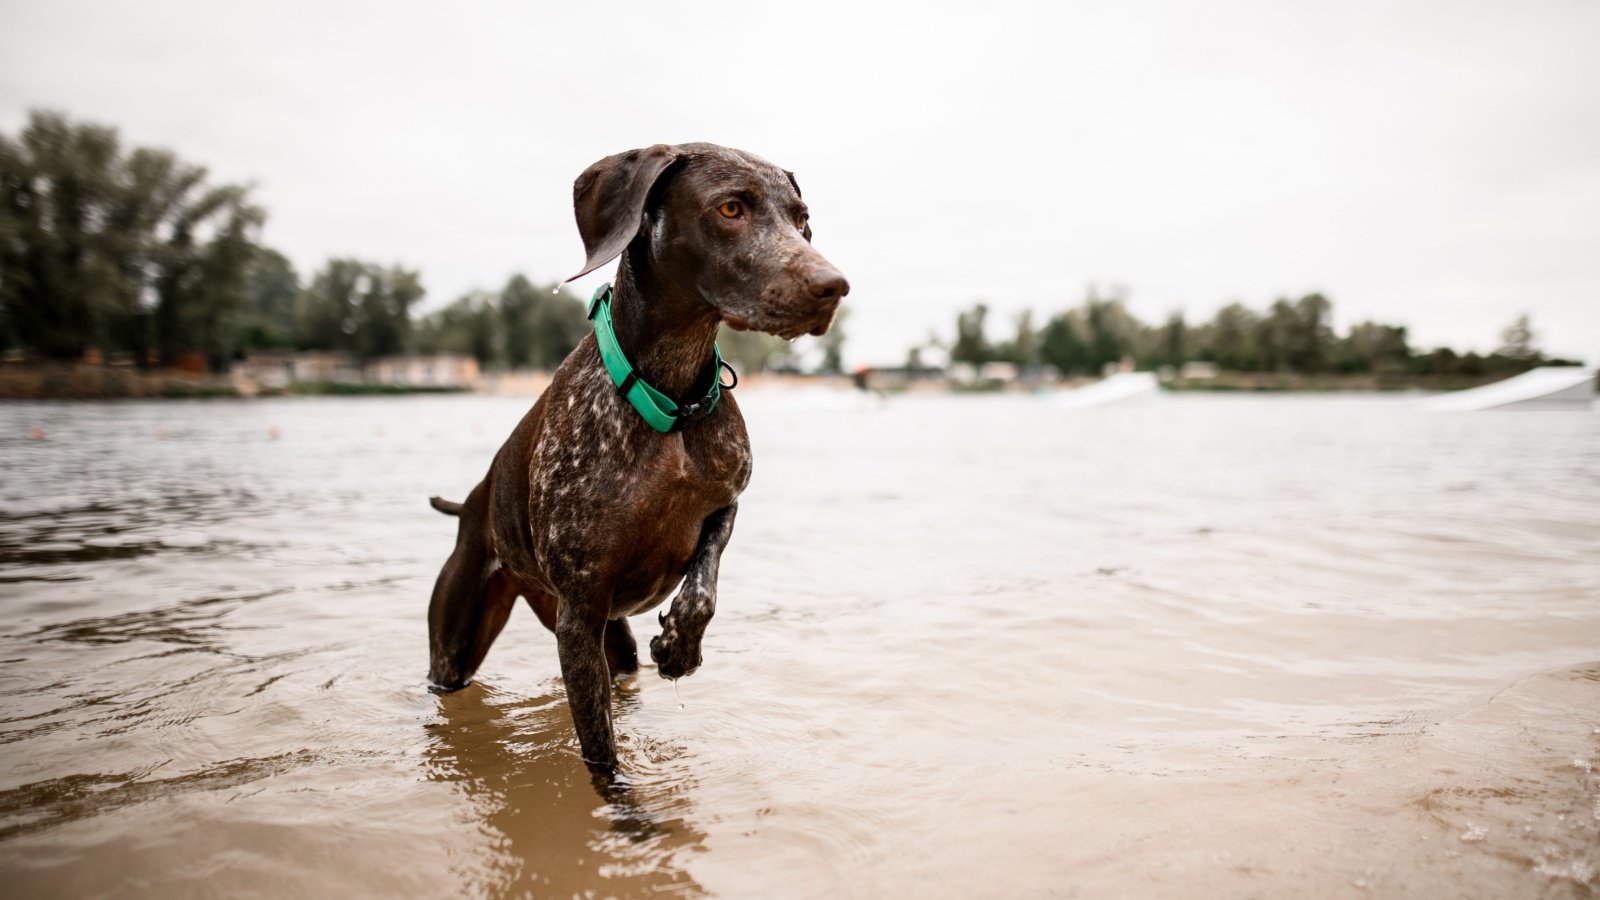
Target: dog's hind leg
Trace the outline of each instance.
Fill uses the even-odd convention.
[[[736,503],[712,513],[704,520],[698,546],[686,570],[682,585],[668,612],[660,617],[662,632],[650,641],[650,653],[662,677],[673,679],[690,674],[701,664],[701,639],[715,611],[717,582],[720,558],[731,536],[737,509]]]
[[[604,643],[608,667],[612,675],[636,672],[640,666],[637,645],[626,617],[607,621],[605,628]]]
[[[462,506],[455,549],[438,576],[429,609],[430,653],[429,679],[436,688],[449,691],[466,686],[506,622],[518,592],[518,587],[492,560],[482,526],[482,485],[478,486]]]
[[[556,595],[546,592],[531,592],[524,595],[529,606],[535,613],[543,625],[553,633],[556,632],[559,603]]]

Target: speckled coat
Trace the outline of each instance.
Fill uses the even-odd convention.
[[[441,691],[467,685],[521,595],[556,635],[563,676],[585,761],[598,772],[612,773],[617,765],[608,699],[611,674],[636,670],[639,658],[626,618],[653,609],[682,584],[649,649],[661,676],[679,678],[700,666],[700,642],[715,608],[718,565],[753,467],[749,441],[736,399],[726,390],[715,411],[666,434],[652,429],[614,386],[591,333],[562,363],[551,384],[502,446],[483,481],[458,505],[435,499],[435,507],[460,516],[456,546],[437,579],[430,609],[430,679]],[[808,215],[792,175],[748,154],[706,144],[650,147],[607,158],[590,167],[575,184],[575,209],[588,254],[586,273],[620,255],[612,311],[619,342],[642,378],[670,396],[683,398],[706,377],[718,328],[724,323],[786,336],[825,332],[849,284],[810,245]]]

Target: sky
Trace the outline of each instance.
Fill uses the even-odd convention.
[[[577,272],[584,256],[571,213],[571,180],[595,159],[638,146],[705,140],[745,149],[796,172],[813,214],[814,244],[850,278],[847,362],[894,365],[932,332],[950,337],[956,311],[983,300],[998,338],[1025,307],[1045,316],[1080,303],[1090,284],[1125,287],[1134,313],[1153,323],[1178,310],[1199,321],[1230,301],[1259,307],[1317,290],[1332,299],[1338,327],[1369,319],[1408,325],[1414,346],[1494,350],[1502,327],[1527,312],[1546,352],[1595,362],[1600,353],[1600,4],[1589,0],[1340,3],[1210,2],[895,4],[880,3],[401,3],[0,0],[0,131],[15,135],[35,107],[118,127],[129,144],[167,146],[225,181],[250,182],[270,217],[262,235],[307,274],[333,255],[420,268],[433,309],[472,289],[496,289],[515,271],[544,282]],[[578,282],[585,296],[604,275]]]

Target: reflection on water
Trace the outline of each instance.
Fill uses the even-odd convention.
[[[1600,416],[1555,414],[1420,415],[1402,398],[1173,397],[1137,406],[1063,412],[1041,398],[900,398],[867,409],[839,399],[752,392],[743,398],[758,455],[700,671],[676,690],[649,669],[618,684],[615,719],[629,788],[598,794],[580,762],[550,635],[526,612],[515,614],[473,688],[439,698],[424,687],[427,591],[454,533],[424,498],[465,493],[526,406],[521,400],[467,397],[0,406],[0,877],[15,896],[253,894],[391,896],[1347,895],[1592,896],[1600,875]],[[634,624],[642,643],[657,626],[648,615]]]
[[[700,848],[705,836],[684,815],[689,805],[685,786],[636,773],[629,788],[611,791],[599,809],[586,769],[573,765],[573,734],[562,694],[556,693],[529,699],[498,697],[493,690],[476,685],[441,698],[440,720],[429,724],[428,777],[462,788],[472,806],[468,827],[488,830],[499,836],[499,852],[484,872],[462,872],[467,889],[500,896],[569,896],[591,891],[629,896],[666,894],[699,895],[704,891],[680,865],[680,859]],[[623,716],[638,695],[624,687],[618,691]]]

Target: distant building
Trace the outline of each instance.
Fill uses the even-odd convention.
[[[1207,380],[1216,378],[1220,372],[1216,363],[1207,361],[1190,361],[1184,363],[1179,370],[1179,378],[1191,380]]]
[[[1102,367],[1102,377],[1108,378],[1120,373],[1126,373],[1135,371],[1135,360],[1130,356],[1124,356],[1118,361],[1104,363]]]
[[[476,358],[462,354],[436,354],[425,356],[397,356],[375,359],[368,364],[364,372],[366,382],[409,387],[436,387],[469,388],[477,382],[480,374]]]
[[[296,383],[376,384],[415,388],[474,388],[481,377],[478,364],[472,356],[460,354],[408,355],[377,358],[360,367],[349,354],[320,351],[289,352],[281,351],[254,352],[232,367],[233,378],[261,389],[282,390]]]
[[[265,389],[276,390],[285,389],[293,379],[293,369],[292,354],[282,351],[252,352],[244,359],[234,364],[230,374],[237,380],[241,380]]]
[[[978,377],[982,380],[995,380],[1007,383],[1015,382],[1019,376],[1019,368],[1011,362],[996,361],[986,363],[979,368]]]
[[[1019,368],[1013,363],[1001,361],[993,361],[977,365],[966,362],[952,362],[945,371],[949,380],[958,385],[969,386],[983,384],[1011,384],[1019,378]]]
[[[358,383],[363,380],[361,369],[348,354],[322,351],[307,351],[290,354],[287,363],[290,382],[333,382]]]

